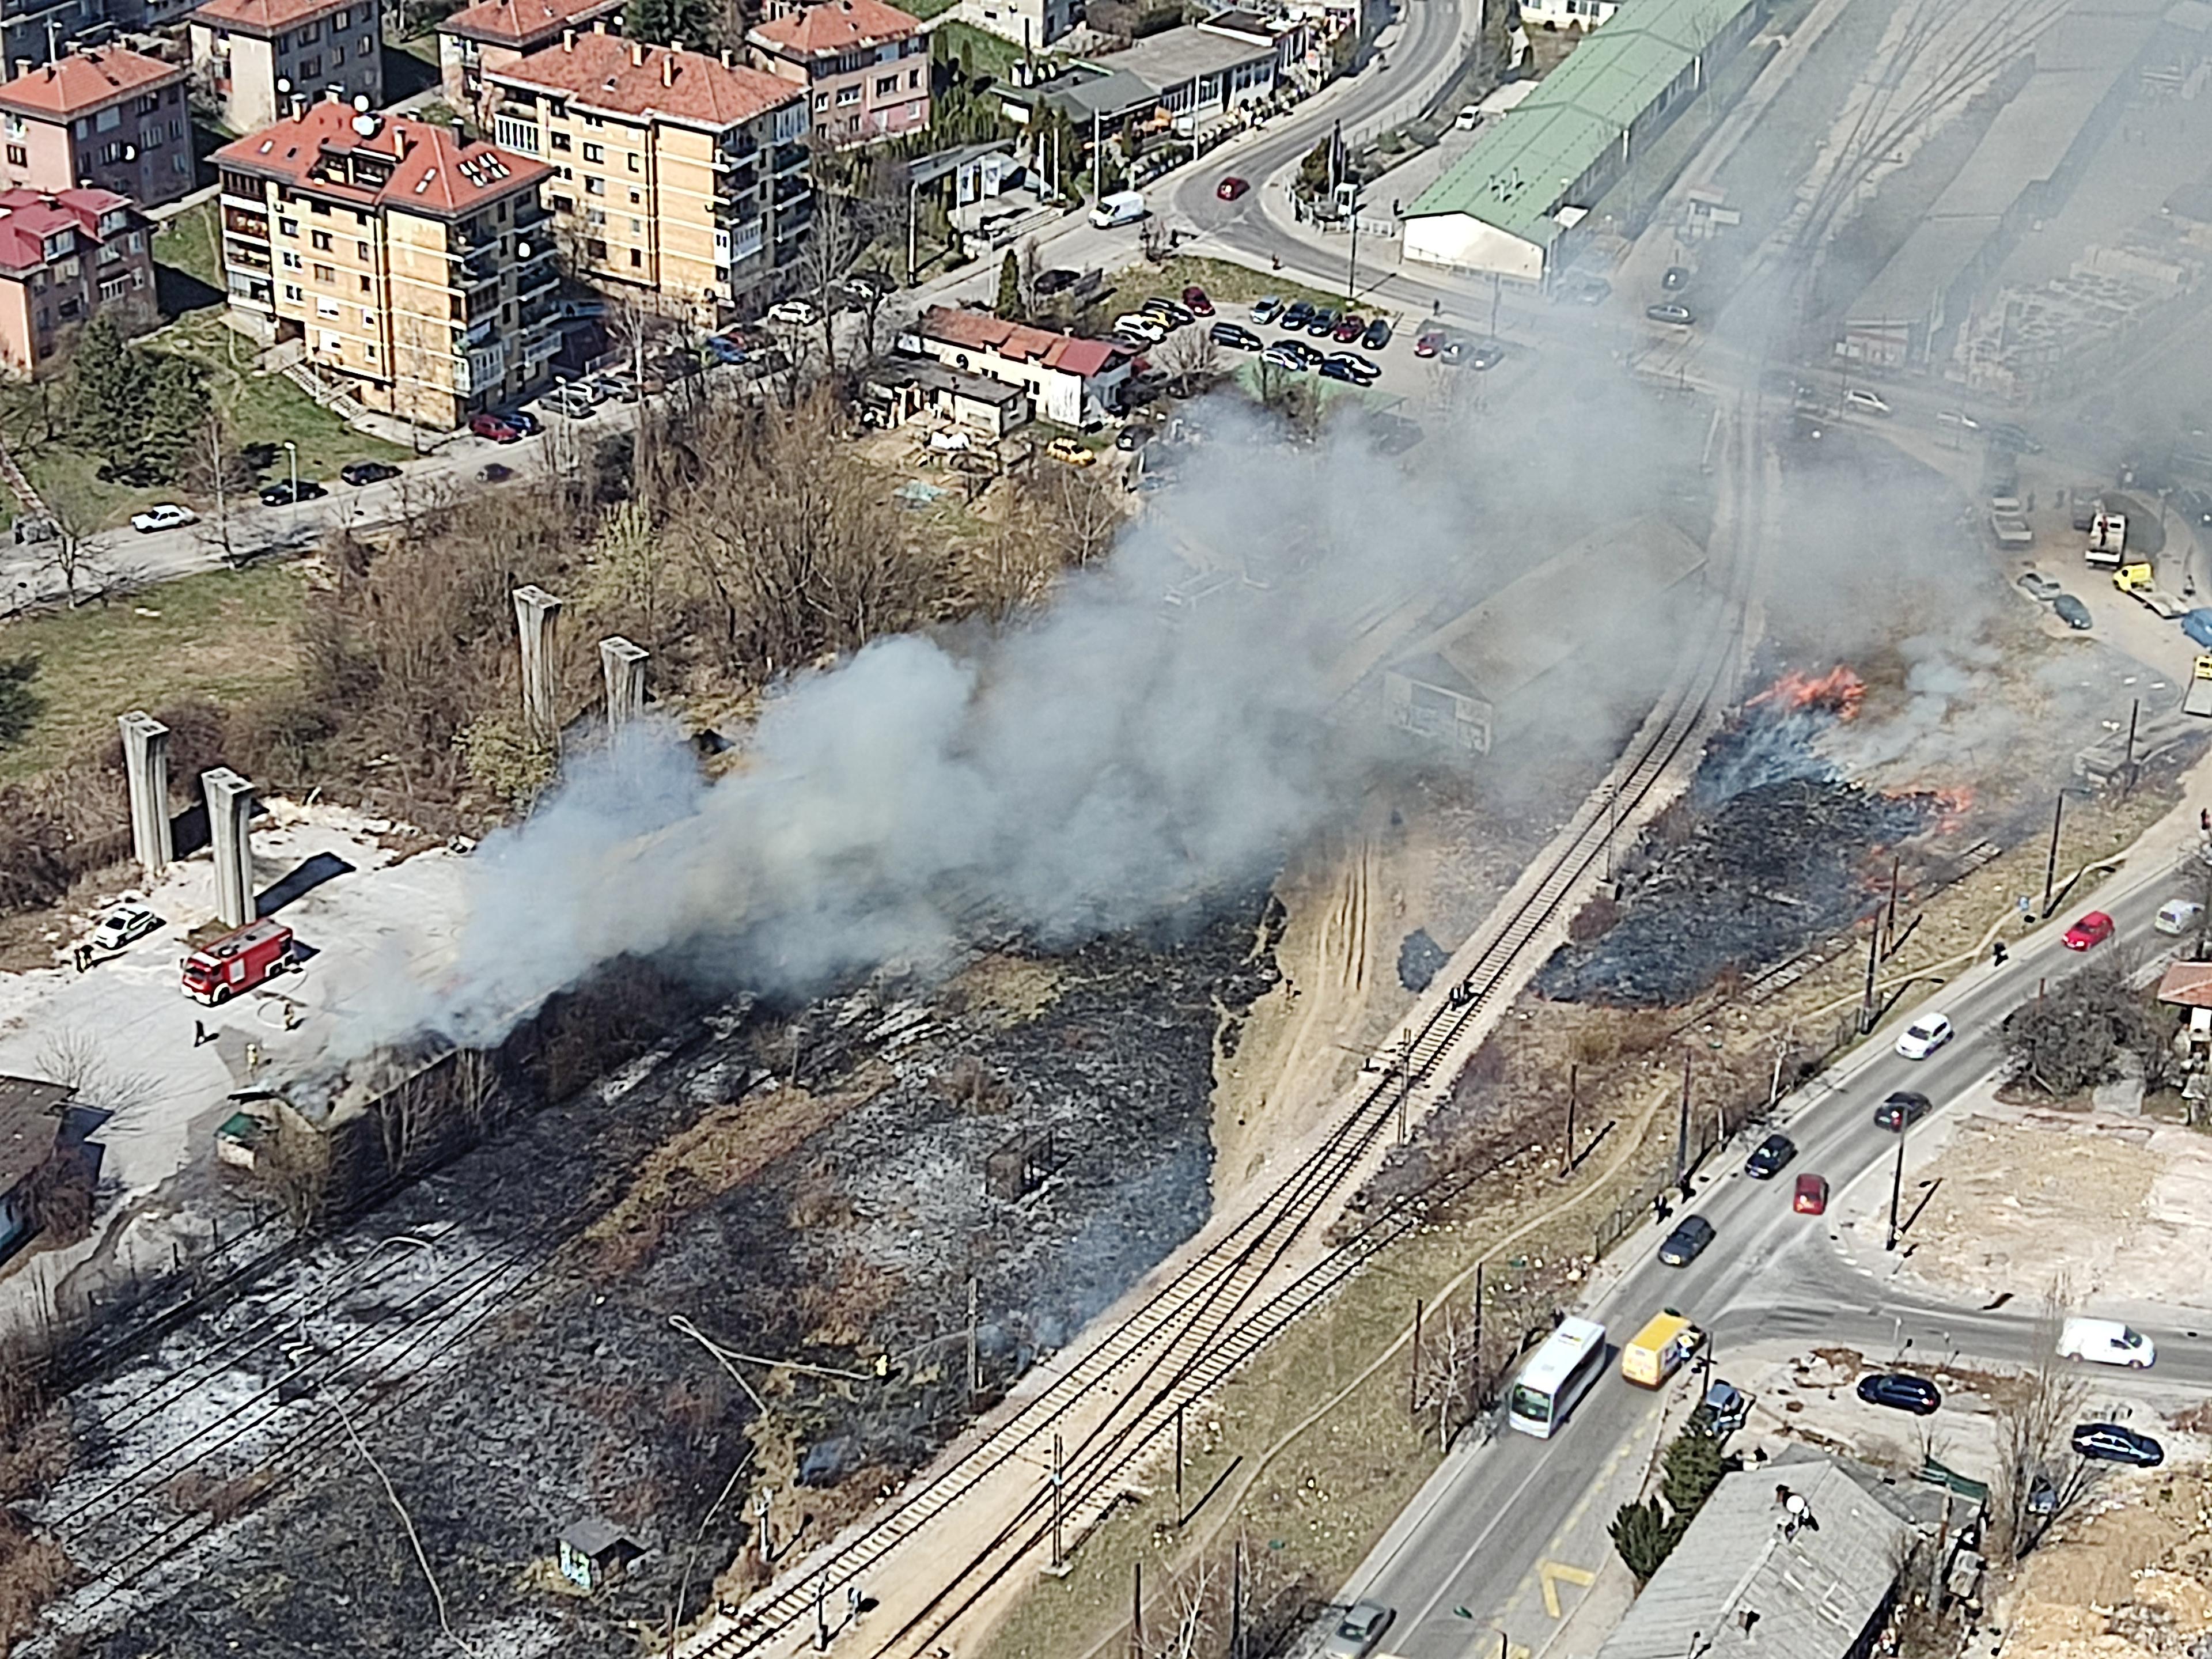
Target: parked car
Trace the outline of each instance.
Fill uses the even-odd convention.
[[[1645,315],[1649,319],[1668,325],[1690,326],[1695,319],[1687,307],[1678,302],[1655,302],[1645,307]]]
[[[1419,358],[1432,358],[1437,355],[1446,342],[1446,336],[1441,329],[1432,326],[1425,327],[1418,333],[1413,348],[1414,356]]]
[[[1303,300],[1294,300],[1274,319],[1283,328],[1292,331],[1302,330],[1311,321],[1315,309],[1311,302]]]
[[[1045,453],[1049,458],[1065,464],[1079,467],[1089,467],[1095,464],[1096,457],[1092,452],[1072,437],[1062,436],[1054,438],[1047,445]]]
[[[701,344],[701,349],[706,359],[717,365],[730,366],[744,363],[749,356],[748,349],[740,342],[724,335],[707,336]]]
[[[2065,592],[2057,580],[2039,571],[2030,570],[2023,573],[2017,580],[2019,586],[2033,599],[2042,602],[2052,602]]]
[[[2008,422],[1996,422],[1988,428],[1988,440],[1992,446],[2017,453],[2032,454],[2040,453],[2042,447],[2018,425]]]
[[[1326,355],[1306,340],[1291,337],[1285,337],[1276,341],[1276,348],[1286,352],[1295,360],[1302,369],[1310,370],[1317,368],[1324,359]]]
[[[1334,334],[1339,314],[1333,307],[1321,307],[1314,309],[1304,326],[1304,332],[1315,337],[1327,337]]]
[[[1752,1179],[1770,1179],[1796,1157],[1797,1150],[1794,1143],[1784,1134],[1776,1133],[1769,1135],[1749,1156],[1745,1165],[1745,1174]]]
[[[1470,351],[1468,342],[1456,338],[1450,338],[1444,342],[1438,354],[1439,360],[1447,364],[1456,366],[1468,360]]]
[[[1936,1385],[1923,1378],[1899,1371],[1866,1376],[1858,1380],[1856,1390],[1858,1398],[1864,1402],[1925,1417],[1939,1409],[1942,1397]]]
[[[1143,424],[1124,424],[1116,434],[1115,446],[1118,452],[1133,453],[1152,436],[1151,428]]]
[[[1249,329],[1233,322],[1218,321],[1208,331],[1209,337],[1218,343],[1239,350],[1261,350],[1265,343],[1261,337]]]
[[[1141,313],[1153,316],[1165,322],[1170,328],[1186,325],[1196,319],[1193,311],[1164,296],[1152,296],[1144,301],[1139,309]]]
[[[2062,593],[2051,600],[2054,613],[2074,631],[2087,631],[2094,626],[2092,614],[2083,602],[2071,594]]]
[[[560,386],[547,391],[540,398],[540,405],[573,421],[591,418],[596,413],[596,405],[589,393],[579,386]]]
[[[1905,1058],[1917,1060],[1925,1059],[1952,1040],[1955,1033],[1951,1022],[1942,1012],[1929,1012],[1917,1016],[1896,1042],[1896,1052]]]
[[[469,423],[469,430],[476,435],[501,443],[512,443],[520,441],[525,434],[520,427],[495,415],[487,412],[473,416]]]
[[[1692,1413],[1691,1423],[1706,1432],[1724,1437],[1741,1429],[1747,1421],[1753,1398],[1735,1385],[1721,1379],[1710,1383],[1702,1401]]]
[[[1344,383],[1362,386],[1370,384],[1370,380],[1350,364],[1338,358],[1331,357],[1324,360],[1318,370],[1320,376]]]
[[[1250,309],[1250,320],[1256,325],[1265,325],[1275,320],[1284,308],[1284,303],[1278,296],[1267,295],[1255,301]]]
[[[1391,1609],[1379,1603],[1364,1600],[1352,1604],[1321,1649],[1325,1659],[1364,1659],[1373,1651],[1395,1616]]]
[[[1843,402],[1847,408],[1887,417],[1893,413],[1892,407],[1878,393],[1863,387],[1850,387],[1844,392]]]
[[[1469,355],[1468,361],[1471,367],[1479,371],[1486,370],[1494,367],[1502,361],[1505,354],[1503,346],[1493,341],[1478,343]]]
[[[1674,265],[1667,268],[1662,276],[1662,286],[1664,290],[1669,292],[1677,292],[1686,288],[1690,279],[1691,273],[1687,267]]]
[[[2117,929],[2111,915],[2100,911],[2092,911],[2084,915],[2065,931],[2063,941],[2067,950],[2085,951],[2110,939]]]
[[[1115,334],[1144,341],[1148,343],[1157,343],[1164,339],[1170,330],[1167,321],[1149,311],[1123,314],[1115,319],[1113,327]]]
[[[2136,1468],[2155,1468],[2163,1463],[2163,1449],[2160,1443],[2151,1437],[2109,1421],[2077,1425],[2071,1432],[2070,1445],[2076,1455],[2087,1460],[2118,1462]]]
[[[1194,284],[1186,287],[1182,293],[1182,304],[1196,317],[1210,317],[1215,313],[1215,307],[1203,288]]]
[[[120,950],[136,939],[155,931],[162,925],[162,919],[143,906],[123,905],[112,909],[100,918],[93,929],[88,941],[94,949],[107,951]]]
[[[1355,352],[1345,350],[1329,354],[1330,360],[1344,362],[1364,378],[1370,380],[1380,376],[1382,369],[1378,363]]]
[[[1347,313],[1340,318],[1333,331],[1333,337],[1337,343],[1348,344],[1358,341],[1364,334],[1367,321],[1355,313]]]
[[[2154,918],[2154,926],[2158,932],[2172,936],[2182,935],[2197,927],[2203,915],[2203,906],[2197,902],[2185,899],[2173,899],[2163,904]]]
[[[1829,1193],[1828,1184],[1824,1176],[1807,1172],[1796,1178],[1792,1206],[1794,1212],[1813,1215],[1824,1215]]]
[[[1046,268],[1038,274],[1034,286],[1037,296],[1049,298],[1074,287],[1081,279],[1081,273],[1075,269],[1064,267]]]
[[[1388,346],[1392,337],[1392,327],[1388,319],[1378,316],[1370,320],[1358,342],[1364,349],[1370,351],[1379,350]]]
[[[602,401],[611,400],[634,404],[641,400],[641,390],[635,380],[626,372],[611,371],[594,375],[590,383],[592,392]]]
[[[1454,130],[1460,131],[1473,131],[1479,126],[1481,118],[1481,111],[1478,106],[1470,105],[1463,106],[1457,112],[1454,120]]]
[[[269,507],[280,507],[324,497],[328,494],[327,489],[316,480],[302,478],[295,484],[289,479],[276,481],[263,487],[258,493],[261,503]]]
[[[477,470],[477,481],[488,484],[498,484],[510,480],[516,476],[514,469],[501,463],[491,462]]]
[[[1703,1216],[1691,1215],[1684,1218],[1662,1243],[1656,1255],[1662,1264],[1677,1267],[1688,1266],[1711,1244],[1715,1236],[1713,1224]]]
[[[769,322],[785,327],[803,328],[814,326],[821,321],[821,313],[813,302],[805,299],[789,299],[770,307],[766,314]]]
[[[1279,343],[1266,349],[1261,354],[1260,362],[1289,373],[1306,373],[1307,366],[1302,357],[1290,350],[1285,343]]]
[[[858,308],[879,301],[894,290],[897,284],[889,275],[874,270],[861,269],[848,272],[842,285],[843,296],[848,303]],[[1039,293],[1044,292],[1040,280]]]
[[[186,508],[173,503],[161,503],[132,516],[130,522],[133,530],[141,533],[153,533],[187,526],[197,522],[197,516]]]
[[[2135,1369],[2147,1369],[2155,1362],[2156,1348],[2152,1340],[2118,1321],[2078,1316],[2064,1319],[2057,1346],[2059,1357]]]
[[[341,469],[340,475],[342,481],[349,485],[359,487],[380,482],[399,476],[400,469],[394,465],[380,461],[368,461],[351,464]]]
[[[1981,422],[1964,410],[1943,410],[1938,411],[1937,417],[1939,424],[1966,431],[1979,431]]]
[[[499,417],[515,428],[526,436],[537,434],[544,430],[543,424],[532,412],[521,409],[511,409],[496,411]]]
[[[1249,181],[1238,176],[1231,175],[1222,179],[1217,186],[1217,198],[1222,201],[1232,202],[1242,197],[1249,188]]]
[[[1872,1121],[1877,1127],[1900,1132],[1912,1122],[1927,1115],[1931,1109],[1932,1103],[1927,1096],[1911,1091],[1898,1091],[1890,1094],[1876,1109]]]

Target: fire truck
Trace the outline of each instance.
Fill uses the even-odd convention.
[[[182,960],[181,987],[192,1000],[211,1006],[222,1003],[234,995],[262,984],[292,966],[293,932],[286,924],[263,918],[219,938]]]

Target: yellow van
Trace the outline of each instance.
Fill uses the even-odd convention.
[[[1653,1316],[1621,1350],[1620,1369],[1625,1380],[1644,1388],[1657,1389],[1704,1344],[1705,1334],[1684,1316],[1671,1309]]]

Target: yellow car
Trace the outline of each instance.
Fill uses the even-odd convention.
[[[1046,447],[1046,453],[1052,459],[1074,466],[1089,467],[1095,464],[1096,458],[1094,453],[1073,439],[1063,436],[1052,440]]]

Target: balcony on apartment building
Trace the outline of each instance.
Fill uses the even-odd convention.
[[[773,157],[773,169],[780,177],[805,168],[810,156],[809,146],[802,141],[776,145]]]
[[[273,259],[270,247],[264,243],[256,243],[227,236],[223,246],[224,263],[227,268],[265,274],[273,271]]]
[[[526,236],[541,229],[550,234],[550,227],[554,216],[550,209],[541,203],[534,201],[518,209],[514,223],[514,230],[518,236]]]
[[[760,155],[762,147],[750,134],[741,132],[733,137],[726,137],[716,146],[713,164],[718,171],[748,166]]]
[[[547,290],[558,284],[559,276],[555,258],[556,250],[550,237],[532,245],[529,255],[515,261],[518,298],[526,299]]]

